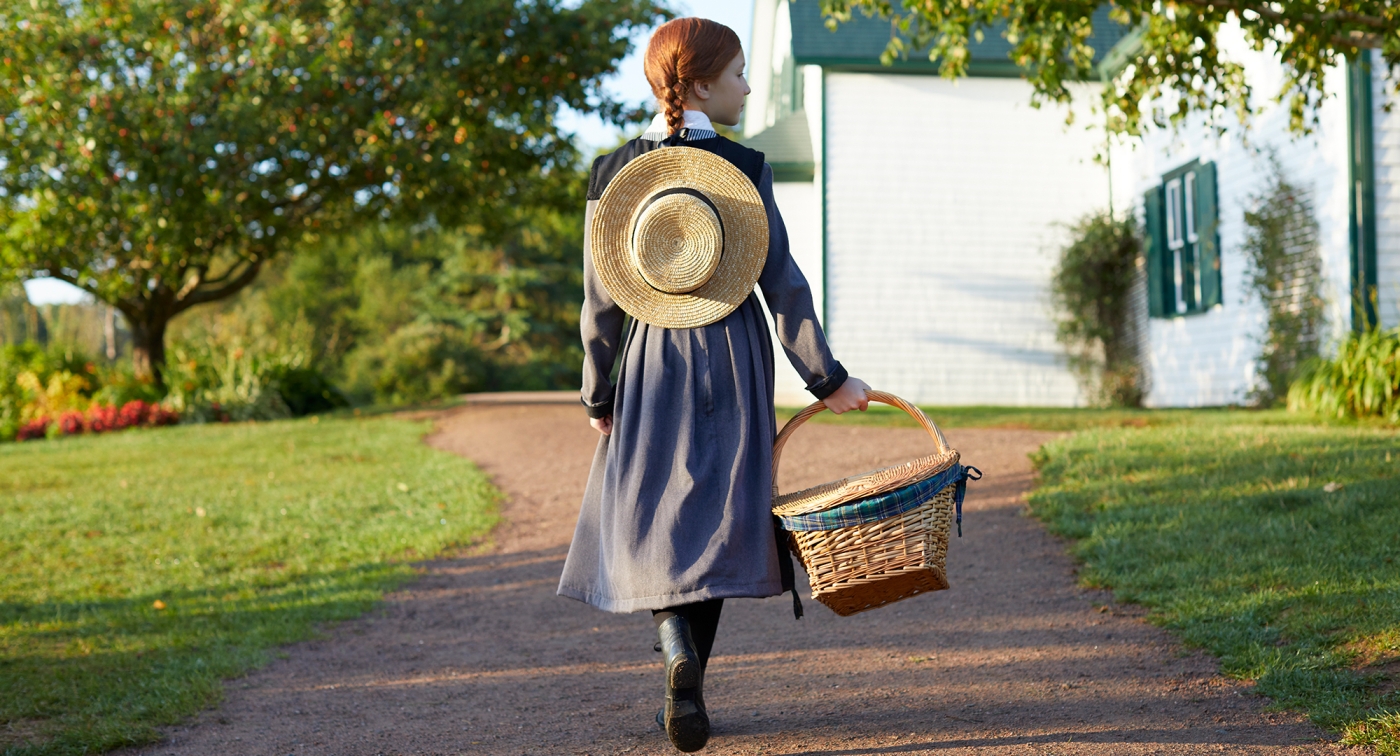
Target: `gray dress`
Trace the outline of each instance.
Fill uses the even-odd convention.
[[[613,434],[600,437],[558,593],[611,612],[650,610],[717,598],[776,596],[783,591],[771,511],[771,448],[775,433],[772,338],[756,292],[722,321],[696,329],[665,329],[632,320],[615,385],[610,379],[619,350],[625,317],[594,272],[588,240],[584,240],[585,296],[580,327],[585,351],[582,398],[592,417],[613,411]],[[829,395],[846,374],[832,355],[815,314],[809,285],[790,255],[786,230],[773,198],[771,166],[764,165],[759,191],[767,211],[770,234],[769,252],[759,283],[789,361],[817,396]],[[588,229],[596,202],[589,202],[584,226]]]

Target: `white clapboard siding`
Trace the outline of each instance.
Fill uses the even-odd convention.
[[[1349,326],[1349,252],[1348,229],[1346,112],[1344,99],[1330,98],[1322,109],[1320,128],[1312,135],[1299,137],[1289,132],[1287,109],[1274,107],[1256,117],[1246,143],[1235,128],[1220,138],[1208,129],[1189,127],[1177,133],[1159,131],[1149,135],[1140,154],[1139,195],[1158,183],[1163,174],[1194,159],[1216,163],[1221,251],[1222,305],[1202,314],[1150,320],[1148,366],[1152,378],[1146,404],[1156,407],[1198,407],[1246,403],[1256,380],[1256,361],[1265,327],[1264,307],[1247,291],[1244,213],[1262,189],[1269,169],[1265,155],[1272,149],[1290,180],[1308,192],[1318,219],[1329,333],[1335,337]],[[1246,62],[1257,91],[1277,91],[1278,64],[1259,54]],[[1345,81],[1345,71],[1331,70],[1329,81]]]
[[[1056,107],[1032,108],[1030,87],[1021,80],[977,78],[952,82],[933,76],[828,72],[825,79],[827,271],[827,327],[836,355],[851,372],[877,387],[922,403],[1072,406],[1083,402],[1075,380],[1060,360],[1048,299],[1048,281],[1064,230],[1058,227],[1108,203],[1106,170],[1092,160],[1103,132],[1086,131],[1087,117],[1066,128],[1064,111]]]
[[[821,217],[818,185],[813,182],[774,183],[774,198],[786,227],[793,258],[806,277],[811,288],[817,313],[820,319],[822,307]],[[804,406],[814,399],[805,389],[805,384],[791,365],[775,336],[774,341],[775,371],[775,403],[780,406]],[[774,326],[769,315],[770,330]]]
[[[1388,69],[1384,64],[1374,65],[1373,88],[1374,115],[1373,120],[1376,182],[1378,314],[1384,327],[1400,327],[1400,106],[1400,98],[1395,95],[1395,81],[1388,77]],[[1387,102],[1393,105],[1389,113],[1385,108]]]

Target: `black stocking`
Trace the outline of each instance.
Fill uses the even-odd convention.
[[[712,649],[723,604],[723,599],[713,599],[706,601],[670,607],[660,610],[653,610],[653,619],[658,626],[671,617],[676,616],[684,617],[690,626],[693,639],[700,657],[702,669],[706,667]]]

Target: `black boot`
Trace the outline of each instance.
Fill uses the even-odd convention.
[[[709,719],[704,707],[702,692],[703,672],[699,655],[692,637],[688,622],[682,616],[674,616],[665,620],[658,628],[661,649],[663,653],[666,679],[663,719],[664,728],[672,744],[681,752],[694,752],[704,747],[709,737]]]

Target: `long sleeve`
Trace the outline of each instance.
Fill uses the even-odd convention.
[[[772,169],[765,164],[758,190],[767,211],[769,230],[769,247],[767,259],[759,280],[759,285],[769,310],[773,315],[778,339],[792,365],[806,384],[806,388],[821,400],[837,391],[847,378],[847,372],[833,356],[816,315],[810,287],[805,277],[792,258],[785,226],[774,199]]]
[[[581,312],[580,329],[584,353],[581,400],[591,418],[600,418],[612,414],[615,388],[611,380],[612,371],[619,352],[625,317],[625,313],[610,296],[594,269],[589,232],[597,201],[593,199],[587,203],[584,221],[583,261],[584,265],[584,301]]]

